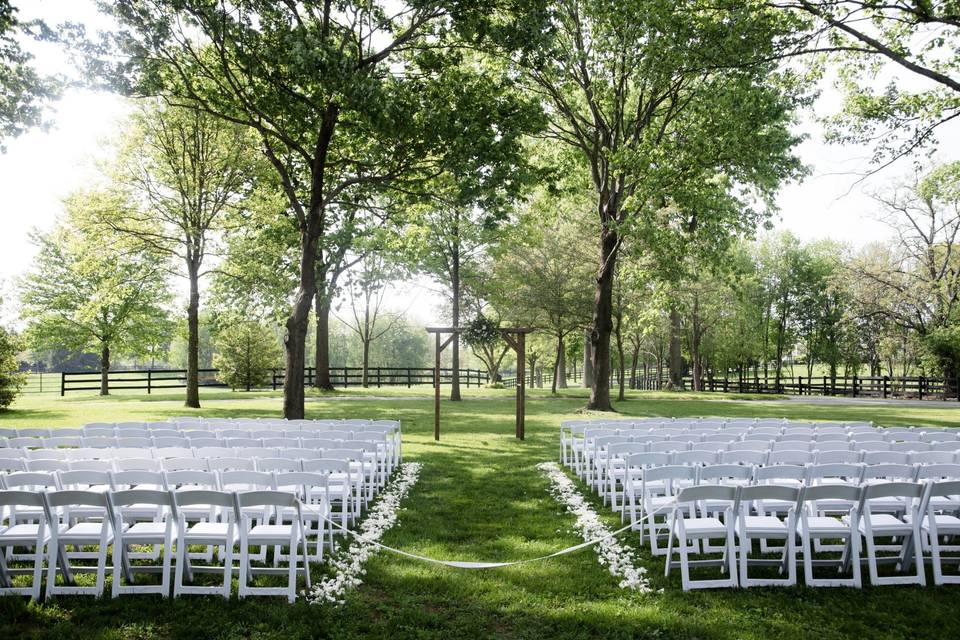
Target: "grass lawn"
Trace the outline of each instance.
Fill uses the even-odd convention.
[[[223,601],[217,598],[189,596],[173,603],[154,596],[127,596],[115,601],[63,596],[51,604],[29,605],[20,598],[0,598],[0,639],[25,638],[551,638],[960,638],[960,587],[894,587],[850,589],[768,588],[682,593],[677,571],[668,579],[662,578],[663,560],[639,554],[661,594],[639,595],[621,590],[590,549],[549,561],[481,572],[436,567],[381,553],[368,563],[363,586],[350,594],[344,607],[287,605],[279,598]],[[463,403],[443,403],[443,440],[433,442],[430,389],[355,390],[339,393],[355,399],[313,396],[307,404],[308,416],[397,418],[403,421],[405,459],[423,462],[421,479],[408,496],[398,525],[386,535],[383,543],[428,556],[468,560],[515,560],[543,554],[581,541],[570,531],[573,521],[547,493],[547,480],[533,467],[539,462],[558,458],[558,422],[577,416],[586,398],[584,390],[568,390],[558,399],[536,390],[528,400],[527,441],[513,439],[513,403],[511,390],[471,390]],[[623,415],[783,416],[811,420],[873,420],[883,425],[918,424],[960,426],[960,406],[933,402],[924,406],[872,405],[810,405],[795,401],[776,403],[751,401],[733,396],[642,393],[616,405]],[[198,413],[183,408],[180,394],[163,395],[124,395],[113,398],[28,396],[0,416],[0,426],[73,426],[96,420],[156,419]],[[203,395],[203,416],[277,416],[281,405],[276,395],[210,392]],[[595,502],[595,508],[616,525],[620,520]],[[637,548],[639,535],[629,533],[623,539]]]

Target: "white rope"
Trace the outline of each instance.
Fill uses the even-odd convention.
[[[388,546],[376,541],[365,538],[360,534],[349,529],[323,516],[325,521],[347,533],[359,541],[369,544],[407,558],[454,568],[476,570],[508,567],[541,561],[569,554],[597,544],[605,540],[615,537],[631,528],[636,524],[642,524],[648,519],[654,517],[664,510],[672,507],[677,503],[673,501],[662,506],[641,518],[635,523],[630,523],[619,529],[608,534],[549,554],[522,560],[507,562],[482,562],[447,560],[432,558],[405,551]]]

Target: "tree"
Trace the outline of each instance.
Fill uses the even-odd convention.
[[[123,28],[113,35],[125,56],[118,67],[101,58],[92,62],[101,77],[110,77],[129,94],[162,95],[172,104],[190,106],[254,130],[280,184],[299,234],[298,282],[285,328],[286,369],[284,387],[284,415],[288,418],[303,418],[305,343],[310,312],[316,298],[318,265],[328,265],[326,240],[336,222],[379,191],[417,192],[425,176],[438,174],[438,159],[477,159],[472,152],[503,140],[495,127],[473,127],[474,123],[487,124],[489,101],[451,99],[469,78],[483,78],[482,70],[453,67],[460,55],[452,40],[477,34],[507,37],[514,21],[509,2],[488,6],[435,3],[330,2],[326,0],[283,3],[259,0],[230,5],[199,0],[123,0],[108,7]],[[522,25],[524,35],[538,33],[536,25]],[[473,175],[464,171],[461,179],[472,180]]]
[[[771,5],[812,17],[813,22],[801,38],[811,43],[805,50],[825,53],[835,64],[846,100],[842,112],[831,121],[830,139],[840,143],[856,142],[875,145],[874,162],[885,166],[934,142],[936,129],[960,115],[960,59],[956,54],[960,44],[960,19],[955,2],[890,2],[883,0],[774,0]],[[920,88],[912,91],[904,88],[905,83],[892,80],[878,91],[875,83],[888,71],[901,71],[917,80]]]
[[[132,118],[122,140],[117,158],[110,171],[114,180],[128,189],[131,199],[126,208],[107,211],[96,223],[129,238],[142,249],[169,256],[181,264],[188,282],[186,406],[199,409],[200,281],[206,274],[204,262],[209,253],[214,252],[227,210],[240,206],[256,173],[257,157],[250,152],[254,141],[247,129],[218,119],[198,109],[155,105],[143,105]]]
[[[41,77],[31,65],[32,55],[22,49],[17,38],[20,34],[39,39],[50,38],[52,34],[44,24],[36,21],[25,23],[19,21],[16,15],[17,11],[10,0],[0,0],[0,151],[4,151],[3,140],[18,136],[28,129],[43,124],[43,112],[45,104],[59,96],[60,84],[55,78]]]
[[[268,384],[272,371],[282,362],[282,356],[278,341],[274,332],[258,322],[246,320],[235,320],[218,331],[216,338],[217,351],[214,357],[214,365],[219,371],[217,378],[235,390],[242,389],[248,391]]]
[[[346,320],[338,318],[358,336],[362,345],[362,387],[368,387],[371,344],[388,334],[395,324],[404,318],[397,313],[384,318],[381,313],[385,295],[391,282],[399,272],[387,264],[380,254],[370,253],[360,263],[360,268],[354,273],[350,274],[346,287],[348,292],[351,314]]]
[[[26,375],[19,372],[19,364],[16,356],[22,351],[22,346],[18,337],[4,327],[0,326],[0,411],[8,408],[19,395],[26,380]]]
[[[690,235],[696,234],[724,245],[733,234],[755,227],[763,214],[749,205],[752,199],[768,200],[784,178],[797,174],[800,165],[788,151],[798,140],[789,130],[797,85],[792,76],[774,71],[778,40],[795,26],[786,14],[743,2],[655,1],[625,4],[608,0],[564,0],[550,8],[553,41],[549,49],[525,68],[531,86],[542,98],[550,120],[549,137],[578,151],[592,179],[599,240],[591,346],[595,376],[588,408],[610,411],[609,384],[614,275],[623,240],[632,237],[632,250],[658,255],[665,264],[676,258]]]
[[[854,274],[887,292],[884,296],[861,296],[857,301],[869,314],[881,314],[897,325],[916,333],[953,389],[957,375],[960,371],[960,351],[953,343],[952,325],[956,323],[960,298],[960,259],[955,249],[960,226],[960,161],[939,166],[873,196],[882,210],[880,219],[895,231],[894,239],[888,249],[874,248],[871,253],[862,254],[850,264]]]
[[[34,233],[33,240],[39,248],[34,265],[21,284],[21,300],[28,323],[27,338],[33,349],[65,348],[81,351],[94,348],[100,355],[101,395],[109,395],[108,375],[112,355],[120,353],[137,354],[169,335],[170,329],[166,308],[171,298],[165,276],[168,267],[160,256],[146,251],[138,251],[124,244],[124,237],[91,230],[90,217],[102,215],[102,211],[123,209],[126,201],[125,197],[109,192],[83,192],[71,196],[65,203],[67,215],[47,234]]]
[[[518,240],[504,243],[495,250],[493,279],[495,283],[493,305],[505,317],[520,325],[535,326],[547,330],[554,340],[554,358],[552,392],[566,387],[566,339],[572,333],[582,330],[589,322],[591,304],[590,287],[592,272],[588,250],[582,241],[587,225],[583,219],[583,198],[556,197],[540,189],[529,202],[522,214],[523,222],[513,233]]]

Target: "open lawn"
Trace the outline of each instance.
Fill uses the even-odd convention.
[[[663,560],[639,553],[659,594],[641,595],[623,591],[589,549],[562,558],[511,568],[474,572],[430,566],[380,552],[368,565],[363,586],[350,594],[344,607],[287,605],[279,599],[224,600],[192,596],[173,602],[153,596],[128,596],[115,601],[63,596],[51,604],[30,605],[18,598],[0,598],[0,639],[25,638],[514,638],[960,638],[960,587],[895,587],[850,589],[771,588],[682,593],[678,573],[662,578]],[[547,480],[533,467],[539,462],[558,458],[558,422],[576,416],[586,397],[584,390],[570,390],[558,399],[536,390],[528,400],[527,441],[513,439],[513,390],[471,390],[464,403],[443,403],[443,439],[433,442],[430,389],[354,390],[308,400],[308,417],[369,417],[402,419],[405,459],[423,462],[421,478],[406,500],[399,524],[386,535],[384,543],[420,554],[449,559],[505,561],[535,556],[581,542],[570,530],[573,521],[547,493]],[[867,405],[824,406],[790,402],[749,401],[719,394],[706,395],[634,394],[616,407],[625,415],[702,416],[777,416],[816,420],[873,420],[881,425],[917,424],[960,426],[960,406],[933,402],[925,406]],[[0,425],[76,426],[88,421],[154,419],[199,413],[182,407],[181,394],[100,398],[95,396],[25,397],[0,417]],[[279,416],[280,400],[273,394],[238,394],[216,391],[203,394],[203,416]],[[616,525],[620,520],[594,500],[594,507]],[[627,533],[624,540],[637,548],[640,536]]]

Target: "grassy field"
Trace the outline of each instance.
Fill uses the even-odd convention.
[[[622,591],[590,549],[560,559],[485,572],[469,572],[426,565],[382,553],[369,562],[363,584],[342,607],[283,604],[280,599],[223,600],[191,596],[172,603],[153,596],[129,596],[115,601],[63,596],[51,604],[30,605],[17,598],[0,598],[0,638],[498,638],[953,638],[960,637],[960,587],[896,587],[849,589],[771,588],[682,593],[676,572],[669,580],[662,577],[662,560],[639,553],[659,594],[640,595]],[[558,422],[577,416],[586,399],[584,390],[571,390],[556,399],[536,390],[528,401],[527,440],[514,440],[512,391],[472,390],[463,403],[443,403],[443,438],[439,444],[432,440],[432,404],[427,390],[375,389],[364,392],[353,389],[340,395],[311,397],[307,405],[308,416],[399,418],[403,423],[405,458],[424,463],[421,478],[406,500],[399,524],[385,536],[384,543],[427,556],[468,560],[513,560],[539,555],[580,542],[570,530],[573,521],[547,493],[547,482],[533,466],[556,458]],[[872,405],[820,406],[793,401],[778,403],[711,394],[706,395],[634,394],[616,407],[624,415],[704,416],[779,416],[815,420],[873,420],[883,425],[918,424],[960,426],[960,407],[938,403],[922,406]],[[11,411],[0,413],[0,425],[72,426],[95,420],[154,419],[198,413],[183,408],[180,394],[161,396],[22,398]],[[212,391],[203,395],[203,416],[279,416],[280,400],[271,394],[243,395]],[[615,524],[620,521],[598,504],[594,505]],[[623,538],[637,548],[638,535]]]

